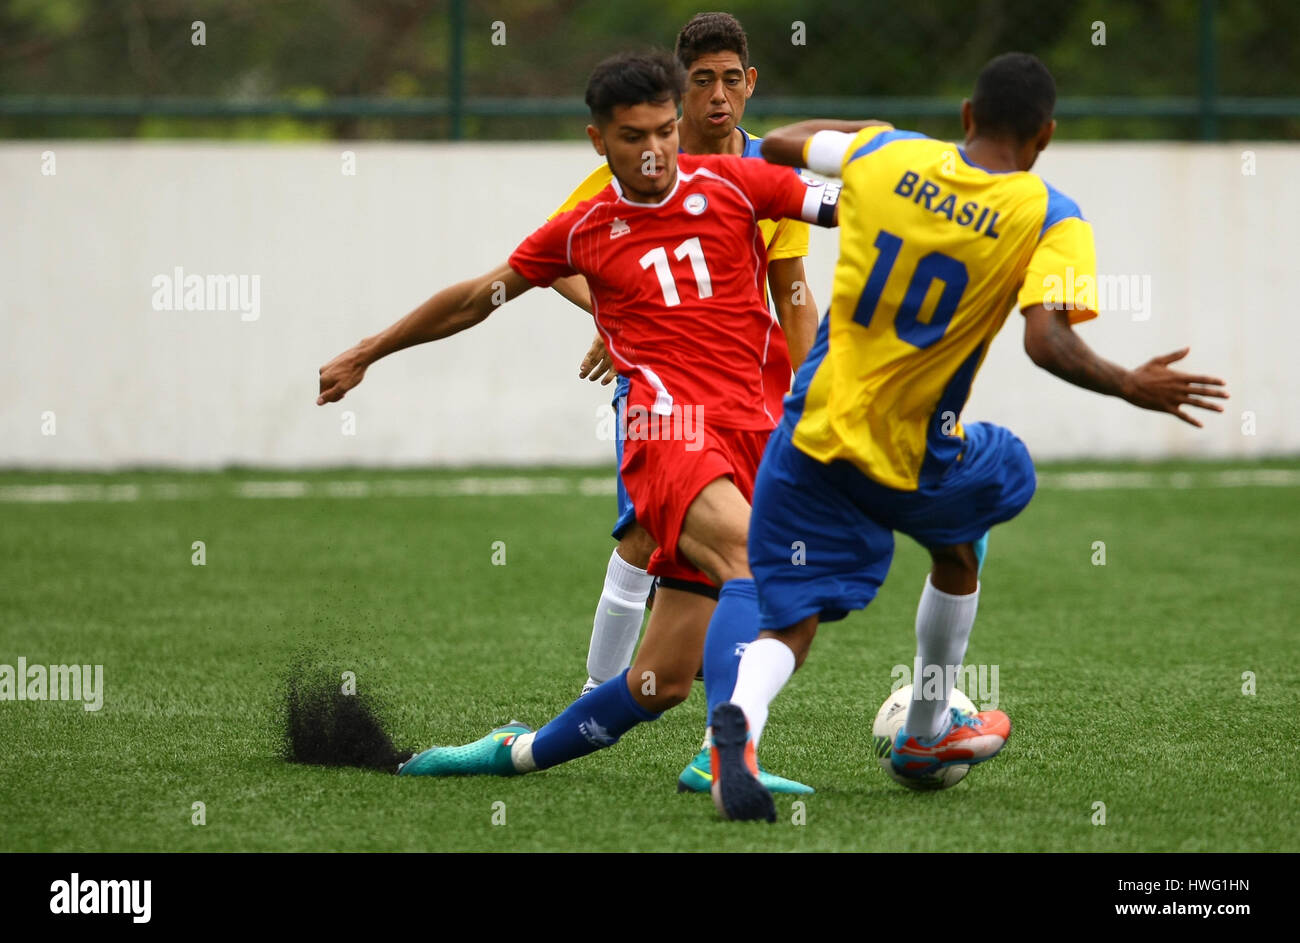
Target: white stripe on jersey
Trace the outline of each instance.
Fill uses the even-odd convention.
[[[656,373],[649,367],[632,362],[619,354],[608,331],[600,324],[598,304],[595,294],[591,292],[592,313],[595,323],[608,351],[641,373],[657,395],[651,412],[660,415],[671,415],[674,398],[668,391]],[[597,210],[612,205],[610,200],[595,205],[571,227],[566,239],[566,258],[570,268],[574,268],[572,257],[572,243],[574,231]]]
[[[766,418],[775,425],[777,421],[770,413],[768,407],[764,379],[769,350],[772,327],[777,322],[773,313],[767,305],[768,294],[766,285],[760,284],[761,261],[754,247],[754,239],[749,240],[755,283],[769,316],[759,368],[758,381],[759,396]],[[751,212],[751,218],[756,229],[758,221],[755,208],[743,190],[730,181],[703,167],[698,167],[694,173],[690,173],[679,171],[679,179],[691,180],[696,174],[718,181],[734,190]]]
[[[597,203],[590,209],[576,222],[571,227],[566,238],[566,261],[571,269],[575,268],[573,262],[571,251],[574,231],[595,211],[606,205],[605,203]],[[593,311],[594,315],[595,302],[594,295],[592,295]]]

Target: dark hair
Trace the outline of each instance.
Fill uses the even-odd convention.
[[[1051,118],[1056,98],[1055,84],[1052,76],[1041,60],[1030,54],[1013,52],[999,55],[986,64],[977,77],[972,102],[973,118],[977,133],[995,137],[1010,137],[1022,144],[1034,137]]]
[[[682,67],[688,70],[700,56],[710,53],[729,51],[737,54],[743,68],[748,69],[749,63],[747,36],[739,21],[730,14],[722,12],[697,13],[680,31],[676,41],[675,54]]]
[[[596,124],[603,125],[609,121],[616,107],[672,101],[675,105],[680,104],[685,82],[684,74],[673,58],[665,52],[653,50],[640,53],[624,53],[605,59],[595,67],[588,80],[585,101]]]

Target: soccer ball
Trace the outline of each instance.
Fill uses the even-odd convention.
[[[970,768],[968,764],[959,764],[948,767],[933,775],[920,778],[910,778],[899,775],[893,768],[890,758],[896,734],[904,725],[913,691],[913,685],[906,685],[891,693],[879,710],[873,724],[874,751],[880,766],[890,777],[903,786],[916,791],[931,791],[953,787],[965,777]],[[978,714],[976,707],[962,691],[954,689],[950,701],[950,707],[954,707],[965,713]]]

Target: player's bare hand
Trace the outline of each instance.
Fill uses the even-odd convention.
[[[593,382],[600,381],[602,385],[607,385],[614,380],[616,373],[609,354],[601,337],[597,335],[580,365],[579,372],[579,377]]]
[[[340,401],[348,391],[359,385],[364,377],[367,365],[355,346],[336,357],[319,370],[319,380],[320,384],[317,405]]]
[[[1184,412],[1181,407],[1190,406],[1222,413],[1224,407],[1210,400],[1229,398],[1223,379],[1201,375],[1194,375],[1170,369],[1169,365],[1182,359],[1188,354],[1190,348],[1184,348],[1169,354],[1154,358],[1130,373],[1124,398],[1134,405],[1150,410],[1167,412],[1196,427],[1202,427],[1202,423]]]

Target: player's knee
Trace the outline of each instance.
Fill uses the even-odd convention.
[[[973,574],[978,572],[979,565],[973,544],[962,544],[940,548],[930,548],[933,564],[949,569],[968,572]]]
[[[749,567],[747,545],[744,540],[736,540],[718,548],[713,562],[713,575],[717,580],[719,585],[733,579],[752,579],[752,574]]]
[[[749,568],[747,561],[742,560],[731,563],[721,570],[718,575],[720,584],[737,579],[752,579],[752,573]]]
[[[795,669],[798,670],[802,665],[808,656],[816,631],[815,626],[808,634],[795,640],[795,645],[791,647],[795,657]]]
[[[620,557],[628,564],[643,570],[647,568],[650,557],[657,545],[653,537],[640,525],[633,524],[619,541],[617,549]]]
[[[627,676],[627,685],[636,700],[646,709],[656,712],[661,712],[685,701],[690,695],[695,677],[695,670],[686,668],[685,664],[679,665],[665,662],[651,656],[632,664]]]
[[[690,695],[694,678],[693,674],[670,671],[657,672],[649,671],[642,673],[643,680],[640,691],[642,696],[637,699],[646,707],[655,712],[662,712],[686,701]]]
[[[817,616],[812,616],[790,627],[779,632],[762,632],[759,637],[770,637],[777,638],[790,648],[795,658],[795,666],[796,670],[801,667],[808,655],[817,631],[818,621]]]
[[[930,548],[933,564],[931,575],[931,584],[940,591],[957,595],[964,595],[974,592],[978,584],[979,562],[973,544],[964,544],[939,548]]]

